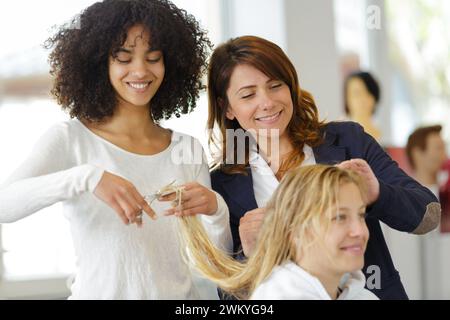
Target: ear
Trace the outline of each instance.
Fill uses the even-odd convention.
[[[411,150],[411,156],[413,160],[415,169],[416,171],[418,167],[422,166],[423,160],[422,161],[425,152],[420,149],[419,147],[416,147]]]
[[[234,120],[235,118],[235,116],[233,112],[230,108],[227,108],[226,115],[226,117],[230,120]]]
[[[226,118],[230,120],[234,120],[235,118],[235,116],[233,112],[229,106],[227,104],[222,98],[218,98],[217,101],[220,108],[226,108]]]

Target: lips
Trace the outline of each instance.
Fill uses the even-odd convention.
[[[278,119],[282,111],[280,111],[274,114],[262,117],[260,117],[256,118],[257,121],[266,122],[273,122]]]
[[[151,83],[151,81],[147,81],[143,82],[126,82],[127,86],[139,92],[143,92],[148,88]]]
[[[364,246],[360,244],[356,244],[354,245],[350,245],[342,247],[340,249],[346,252],[357,255],[361,255],[364,254]]]

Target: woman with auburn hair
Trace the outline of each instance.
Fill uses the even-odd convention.
[[[334,122],[326,123],[319,121],[318,110],[311,95],[300,87],[295,68],[281,49],[272,42],[253,36],[244,36],[232,39],[216,48],[210,60],[208,80],[209,100],[209,114],[208,125],[210,132],[219,131],[219,136],[211,134],[210,140],[221,152],[212,176],[212,188],[222,195],[230,209],[230,220],[235,252],[242,250],[246,256],[250,256],[257,242],[257,236],[265,214],[265,208],[280,180],[290,169],[309,164],[332,164],[341,163],[342,168],[352,168],[363,176],[368,186],[366,196],[368,203],[367,223],[371,236],[367,246],[364,271],[370,276],[369,270],[380,269],[381,282],[369,287],[380,299],[407,299],[407,295],[394,266],[382,233],[380,221],[397,230],[423,235],[437,227],[440,217],[440,204],[430,191],[405,174],[372,137],[365,133],[361,126],[352,122]],[[238,148],[245,143],[246,149]]]
[[[216,283],[224,290],[241,299],[273,299],[326,300],[335,299],[344,300],[367,299],[378,299],[375,295],[365,288],[365,278],[361,270],[364,264],[364,253],[369,236],[365,220],[364,185],[360,176],[350,170],[324,165],[313,165],[294,169],[286,173],[267,205],[265,218],[260,230],[254,251],[247,261],[241,262],[232,258],[222,251],[217,249],[209,242],[201,224],[194,234],[188,225],[184,225],[183,235],[187,242],[191,258],[198,269],[208,278]]]

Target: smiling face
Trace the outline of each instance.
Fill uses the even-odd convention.
[[[120,106],[147,106],[156,93],[163,80],[165,71],[163,56],[162,51],[152,51],[149,46],[150,38],[150,34],[140,25],[132,26],[128,31],[126,41],[116,53],[109,60],[109,75],[110,81],[118,96]]]
[[[283,81],[276,79],[271,79],[259,70],[249,65],[237,65],[234,70],[230,78],[230,83],[227,92],[227,96],[229,104],[226,115],[229,120],[237,120],[242,128],[246,130],[255,130],[258,134],[263,135],[270,133],[270,129],[276,129],[277,135],[282,136],[286,134],[286,129],[292,117],[293,111],[293,104],[289,88]]]
[[[363,269],[364,263],[364,254],[369,236],[369,233],[365,221],[365,206],[359,188],[353,183],[345,183],[340,186],[338,194],[338,205],[331,208],[327,216],[331,216],[331,223],[328,229],[324,232],[323,241],[317,241],[302,250],[300,254],[299,265],[314,274],[340,276],[348,272],[352,272]]]

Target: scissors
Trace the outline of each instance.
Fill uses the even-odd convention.
[[[177,193],[177,197],[176,197],[175,201],[178,200],[180,206],[181,202],[181,192],[185,188],[174,185],[176,181],[177,180],[173,180],[172,182],[160,189],[154,193],[147,195],[144,196],[144,200],[150,205],[151,205],[153,201],[161,197],[162,197],[175,193]]]

